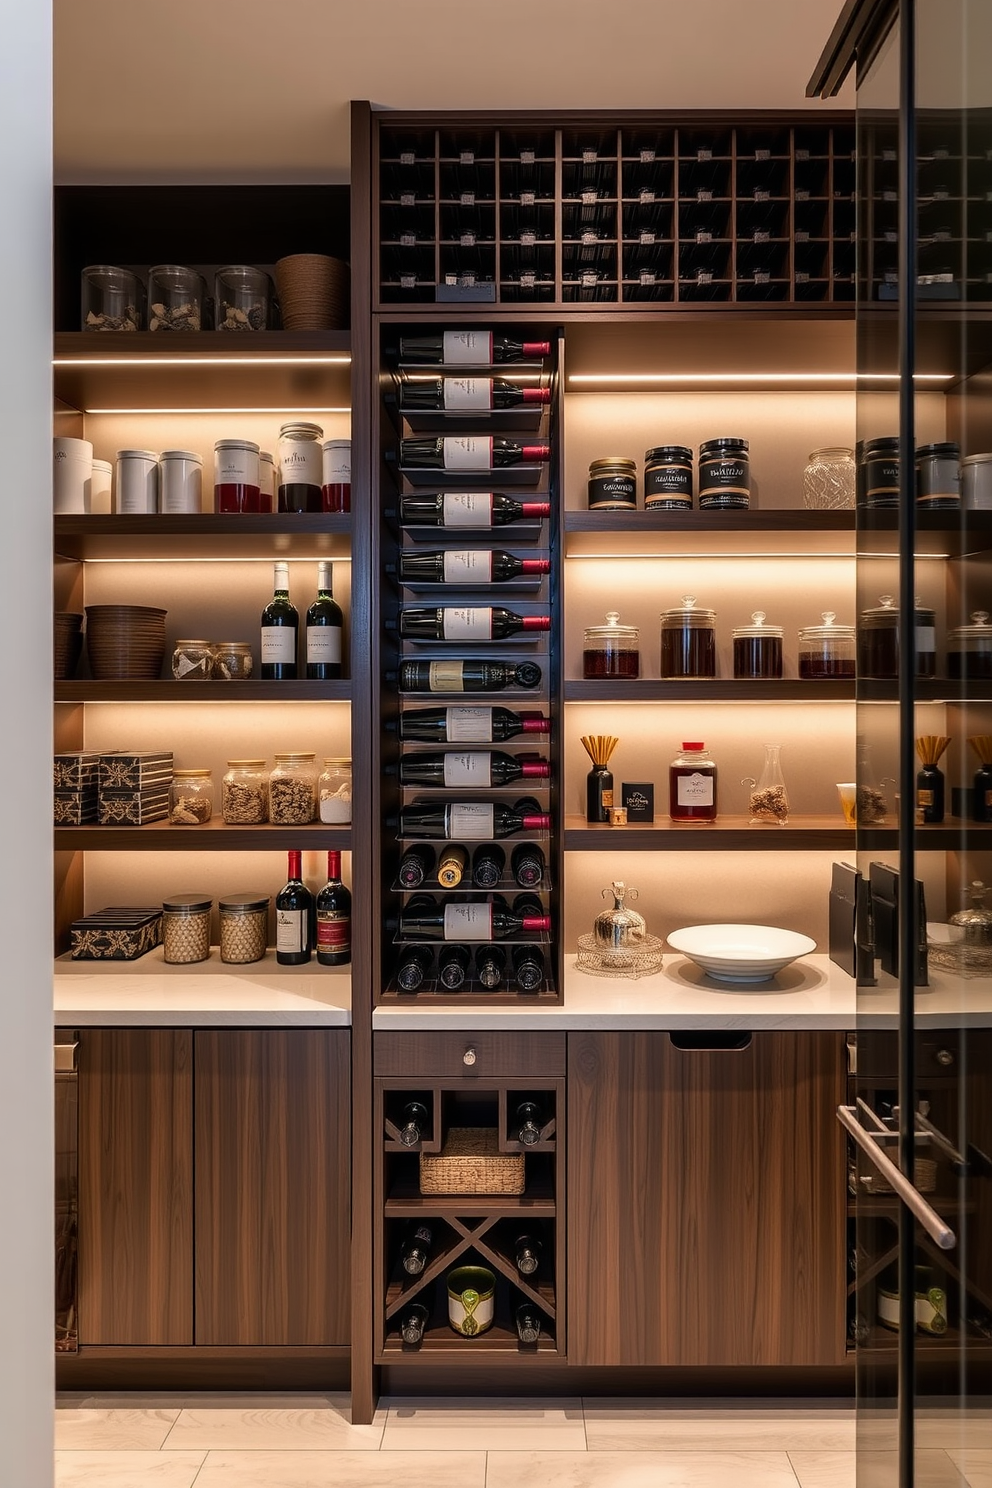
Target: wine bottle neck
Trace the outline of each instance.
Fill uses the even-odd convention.
[[[294,850],[290,850],[288,854],[288,875],[290,880],[297,881],[301,881],[301,868],[302,856],[301,851]]]
[[[341,874],[341,854],[339,850],[329,850],[327,856],[327,868],[328,880],[331,882],[339,882]]]

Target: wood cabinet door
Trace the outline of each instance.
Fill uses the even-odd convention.
[[[205,1345],[343,1345],[349,1340],[350,1278],[350,1056],[347,1030],[263,1030],[251,1031],[201,1030],[195,1034],[196,1225],[195,1340]]]
[[[79,1217],[78,1245],[79,1337],[83,1345],[187,1345],[193,1342],[193,1119],[192,1034],[190,1030],[121,1028],[80,1030],[78,1063]]]
[[[568,1063],[568,1275],[569,1361],[581,1364],[729,1365],[823,1365],[843,1362],[845,1345],[845,1190],[842,1134],[834,1113],[843,1096],[843,1035],[836,1033],[771,1032],[755,1034],[746,1050],[689,1050],[676,1047],[668,1033],[570,1033]]]

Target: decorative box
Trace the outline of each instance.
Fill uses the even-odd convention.
[[[98,816],[98,788],[94,785],[78,790],[55,790],[53,802],[53,821],[55,826],[79,826],[97,822]]]
[[[169,787],[154,786],[146,789],[125,791],[99,791],[98,818],[100,825],[144,825],[169,816]]]
[[[75,791],[91,787],[95,790],[98,784],[100,755],[96,753],[78,752],[63,752],[54,755],[54,772],[53,785],[56,792]]]
[[[420,1154],[420,1186],[422,1194],[522,1194],[525,1187],[525,1161],[523,1153],[504,1153],[499,1151],[498,1131],[493,1128],[450,1128],[441,1154]]]
[[[92,959],[135,960],[162,943],[162,908],[139,908],[111,907],[74,921],[71,926],[71,959]]]
[[[173,772],[173,752],[151,753],[139,753],[124,751],[115,751],[99,755],[99,782],[101,793],[127,791],[145,790],[153,786],[170,786]]]
[[[654,784],[650,782],[623,782],[621,788],[621,805],[626,808],[628,822],[652,823],[654,819]]]

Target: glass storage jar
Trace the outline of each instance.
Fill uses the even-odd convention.
[[[323,429],[314,423],[293,422],[281,426],[279,434],[279,456],[280,472],[278,490],[278,511],[285,513],[321,512],[322,506],[323,457],[322,452]]]
[[[634,679],[639,676],[639,651],[638,646],[639,628],[635,626],[621,625],[619,613],[610,611],[605,615],[605,624],[586,628],[584,633],[583,674],[584,679],[623,678]]]
[[[835,624],[835,612],[822,612],[822,624],[799,628],[798,672],[800,678],[821,680],[838,679],[854,679],[856,672],[856,634],[854,626]]]
[[[351,439],[329,439],[324,442],[322,448],[322,506],[326,513],[342,513],[351,511]]]
[[[130,271],[110,265],[91,265],[82,269],[81,329],[85,332],[116,331],[132,332],[143,329],[144,288],[140,280]]]
[[[715,611],[708,609],[697,609],[695,596],[685,595],[681,607],[674,607],[661,613],[661,679],[710,679],[716,677]]]
[[[170,823],[180,826],[200,826],[208,823],[212,815],[214,793],[212,775],[209,768],[174,769],[170,795]]]
[[[213,643],[213,678],[220,680],[244,680],[251,677],[253,672],[253,656],[251,643],[242,641],[226,641]]]
[[[220,932],[220,960],[229,964],[243,964],[256,962],[264,958],[267,946],[269,897],[256,893],[239,893],[225,896],[219,900]]]
[[[644,510],[691,510],[693,490],[693,464],[692,449],[682,446],[660,446],[645,451],[644,494]]]
[[[205,293],[205,285],[199,273],[189,268],[177,265],[163,264],[149,268],[148,291],[148,303],[149,311],[148,328],[150,332],[199,332],[202,328]]]
[[[212,676],[214,656],[210,641],[199,639],[177,639],[172,656],[172,675],[177,680],[208,680]]]
[[[878,606],[862,611],[858,648],[860,674],[871,679],[897,679],[899,671],[898,628],[900,612],[892,595],[882,595]],[[934,610],[923,606],[917,597],[915,613],[916,655],[915,675],[919,678],[934,678],[936,671],[936,635]]]
[[[992,626],[989,622],[989,611],[976,611],[971,614],[972,624],[951,629],[948,634],[947,653],[947,677],[952,678],[992,679]]]
[[[251,266],[231,265],[218,270],[215,279],[215,322],[217,331],[238,332],[252,332],[273,329],[272,298],[272,282],[267,274]]]
[[[992,510],[992,453],[980,453],[963,458],[961,462],[961,486],[962,504],[967,510]]]
[[[352,821],[352,762],[350,757],[332,757],[324,759],[324,769],[318,780],[319,816],[321,822],[327,824],[346,824]]]
[[[226,825],[258,825],[266,822],[268,815],[268,798],[269,780],[265,759],[237,759],[227,761],[227,769],[222,780],[222,818]]]
[[[960,446],[952,441],[926,444],[917,448],[915,454],[917,506],[921,509],[954,509],[961,505],[961,479]]]
[[[274,457],[272,453],[259,450],[259,485],[260,491],[259,508],[262,513],[270,513],[275,509],[276,495],[276,482]]]
[[[703,824],[715,821],[717,814],[717,766],[707,751],[704,742],[683,742],[680,752],[671,763],[669,771],[670,797],[670,816],[673,821],[693,824]]]
[[[803,477],[803,491],[804,507],[808,509],[832,509],[853,508],[855,504],[856,469],[853,450],[846,447],[826,447],[811,452]]]
[[[588,509],[593,510],[636,510],[637,500],[636,462],[626,457],[612,456],[593,460],[589,466],[588,489]]]
[[[172,896],[163,900],[163,953],[165,962],[172,964],[190,964],[208,959],[210,950],[210,918],[212,907],[212,897],[201,893]]]
[[[255,442],[239,439],[221,439],[214,444],[214,509],[216,513],[258,513],[261,509],[260,494],[259,447]]]
[[[275,755],[275,765],[269,776],[269,810],[271,823],[285,825],[303,825],[312,822],[316,813],[317,773],[314,753],[287,753]]]
[[[765,624],[765,612],[759,610],[752,613],[751,624],[733,628],[733,643],[734,677],[738,679],[780,679],[783,674],[783,627]]]

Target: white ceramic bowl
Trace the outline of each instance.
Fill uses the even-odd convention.
[[[687,927],[668,935],[668,944],[700,966],[715,980],[738,984],[764,982],[797,958],[815,950],[816,942],[810,938],[792,931],[765,926],[744,924],[718,924]]]

